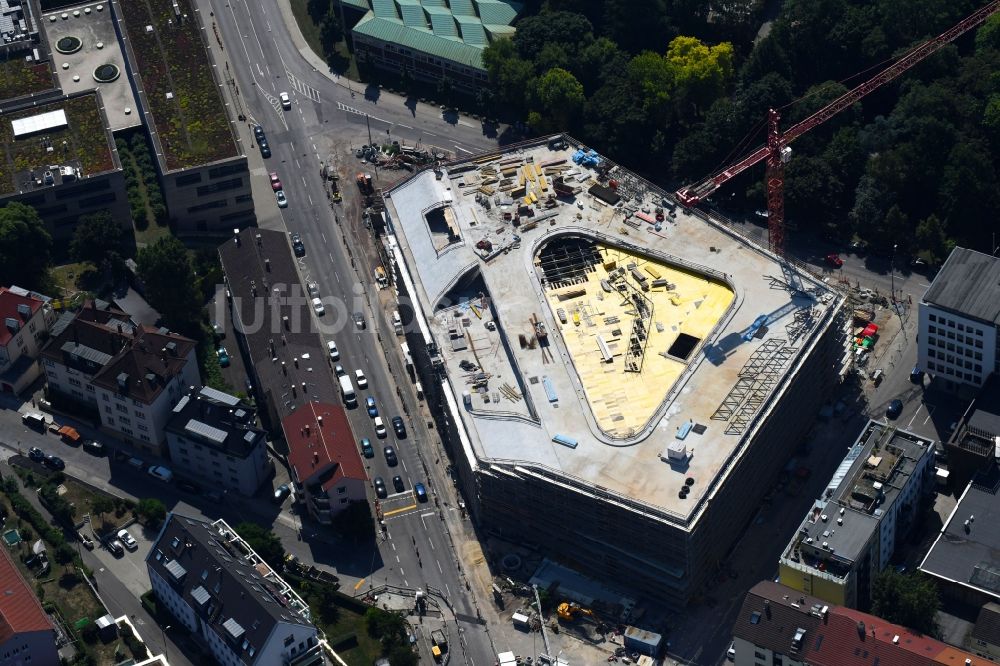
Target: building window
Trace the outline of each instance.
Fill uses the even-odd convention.
[[[101,395],[105,401],[110,401],[108,394],[105,393]]]
[[[758,651],[755,651],[754,655],[756,659],[763,661],[767,660],[766,659],[766,655]]]
[[[346,493],[346,487],[342,486],[341,486],[337,488],[337,490],[338,494],[342,494]]]
[[[931,313],[930,315],[929,313],[929,321],[933,322],[937,322],[937,318],[935,314]]]
[[[81,386],[81,382],[80,381],[72,377],[68,379],[70,385],[75,386]]]

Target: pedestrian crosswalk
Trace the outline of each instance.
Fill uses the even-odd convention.
[[[344,104],[338,101],[337,104],[338,110],[363,116],[368,114],[355,108]]]
[[[293,74],[286,70],[286,76],[291,86],[299,93],[316,102],[320,102],[321,98],[319,90],[307,84],[303,81],[299,79]]]

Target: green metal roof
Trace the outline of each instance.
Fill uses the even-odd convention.
[[[366,11],[371,9],[371,6],[369,0],[338,0],[346,6]]]
[[[369,11],[352,29],[356,34],[368,37],[478,69],[483,69],[482,50],[496,37],[513,35],[514,29],[511,25],[522,5],[512,0],[340,0],[352,6],[363,8],[367,3]]]

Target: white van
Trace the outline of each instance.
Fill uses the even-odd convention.
[[[22,414],[22,423],[36,429],[43,430],[46,428],[46,422],[44,417],[41,413],[34,412]]]
[[[345,374],[338,377],[344,402],[349,407],[357,407],[357,397],[353,385],[349,376]]]
[[[394,310],[392,314],[392,322],[395,334],[397,335],[401,335],[404,333],[400,315],[398,310]]]

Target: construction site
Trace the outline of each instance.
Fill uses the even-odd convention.
[[[717,569],[833,389],[847,354],[843,295],[831,285],[717,223],[701,211],[677,207],[674,197],[562,135],[418,172],[384,194],[387,244],[403,302],[408,300],[414,314],[407,341],[441,436],[451,453],[470,511],[485,529],[498,538],[535,545],[546,558],[678,608],[686,604]]]

